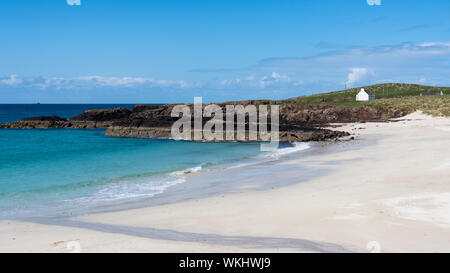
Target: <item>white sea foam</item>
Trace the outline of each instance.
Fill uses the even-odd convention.
[[[194,173],[198,172],[202,170],[202,166],[196,166],[198,167],[189,168],[182,171],[177,171],[170,174],[172,175],[181,176],[187,174]]]
[[[81,205],[86,205],[98,203],[121,201],[152,197],[162,193],[172,186],[186,182],[186,175],[199,172],[203,170],[202,166],[195,166],[197,167],[188,168],[184,170],[176,171],[163,175],[143,177],[129,178],[108,183],[104,185],[91,195],[76,199],[75,202]],[[309,149],[310,145],[307,143],[297,142],[287,147],[281,147],[275,151],[261,156],[264,158],[273,160],[291,154],[303,151]],[[227,168],[239,167],[243,165],[234,165]],[[245,163],[249,165],[254,163]],[[66,200],[70,202],[74,201]]]
[[[138,178],[129,180],[121,180],[113,183],[109,183],[89,197],[80,198],[76,200],[78,203],[97,202],[101,202],[116,201],[154,196],[162,193],[170,187],[182,183],[186,182],[185,175],[188,174],[198,172],[202,170],[202,166],[199,166],[190,168],[180,171],[176,171],[165,175],[142,178]]]
[[[279,148],[275,151],[265,155],[265,157],[272,158],[278,158],[281,156],[286,156],[286,155],[294,153],[303,151],[308,149],[311,147],[310,144],[302,142],[295,142],[290,144],[292,144],[292,146],[290,147],[285,147]]]
[[[186,182],[186,175],[202,171],[202,165],[179,171],[175,171],[164,175],[144,177],[120,180],[113,182],[107,184],[88,197],[83,197],[76,200],[77,203],[82,204],[120,201],[129,200],[140,198],[148,198],[162,193],[172,186]],[[277,159],[284,156],[306,150],[311,147],[308,143],[297,142],[292,144],[292,146],[286,147],[282,147],[273,152],[263,155],[263,158]],[[239,165],[233,167],[239,167]]]
[[[294,144],[293,142],[293,147],[282,148],[277,151],[279,155],[284,155],[301,151],[305,150],[310,148],[310,144],[302,142],[295,142]]]

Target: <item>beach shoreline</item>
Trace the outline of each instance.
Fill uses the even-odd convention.
[[[342,124],[336,130],[350,132],[356,140],[325,144],[323,148],[290,155],[285,159],[264,165],[245,166],[242,172],[232,168],[188,176],[187,181],[178,187],[195,186],[206,194],[187,196],[177,201],[163,202],[141,207],[124,207],[107,212],[95,213],[69,218],[62,222],[41,221],[27,222],[5,220],[0,222],[0,252],[72,252],[67,243],[74,242],[80,245],[82,252],[348,252],[450,252],[450,242],[442,239],[450,236],[450,219],[445,212],[450,208],[450,185],[445,181],[450,173],[450,160],[447,156],[450,128],[450,118],[433,118],[417,112],[393,122],[355,123]],[[222,191],[212,191],[208,185],[213,185]]]

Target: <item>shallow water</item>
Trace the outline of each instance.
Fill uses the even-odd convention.
[[[74,210],[87,209],[98,206],[109,205],[116,202],[125,202],[154,197],[165,192],[168,188],[186,182],[186,174],[208,169],[227,168],[237,165],[272,160],[289,153],[308,149],[308,144],[289,145],[283,144],[283,149],[273,153],[261,152],[259,143],[205,143],[149,139],[115,138],[104,135],[104,130],[53,129],[0,129],[0,218],[25,217],[67,213]],[[79,114],[88,109],[123,107],[130,108],[134,105],[0,105],[0,123],[32,116],[53,115],[69,117]]]
[[[70,205],[85,205],[97,202],[151,196],[160,193],[170,186],[184,181],[184,173],[198,171],[202,168],[213,167],[218,164],[224,164],[247,159],[260,153],[258,143],[198,143],[164,140],[115,138],[104,136],[102,130],[79,130],[67,129],[45,130],[16,130],[6,129],[0,131],[0,215],[22,212],[32,213],[47,207],[62,207]]]

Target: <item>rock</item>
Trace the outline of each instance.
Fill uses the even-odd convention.
[[[298,105],[288,104],[281,107],[280,112],[281,117],[284,121],[291,122],[314,123],[326,123],[347,122],[364,121],[379,120],[383,118],[383,114],[378,109],[368,106],[352,107],[354,108],[347,107],[328,105]]]
[[[124,119],[128,118],[131,113],[131,111],[127,109],[123,108],[114,108],[116,109],[96,110],[88,110],[81,114],[70,119],[70,120],[77,121],[108,121]]]
[[[23,129],[44,128],[62,128],[66,127],[67,123],[67,120],[59,117],[57,116],[43,116],[41,117],[37,117],[25,118],[19,121],[0,125],[0,128],[10,128]]]
[[[37,117],[25,118],[21,120],[24,121],[51,121],[55,122],[62,121],[67,121],[67,119],[62,118],[58,116],[40,116],[42,117]]]
[[[171,112],[175,104],[169,105],[137,105],[131,110],[123,108],[96,110],[89,110],[77,116],[68,119],[52,116],[28,118],[15,122],[0,125],[0,128],[68,128],[91,129],[106,128],[105,134],[112,136],[123,137],[150,138],[171,138],[171,125],[179,118],[171,118]],[[366,106],[350,108],[327,105],[311,105],[283,104],[280,108],[280,141],[321,141],[338,138],[349,135],[347,133],[318,128],[325,123],[364,121],[381,119],[382,115],[377,109]],[[224,109],[227,104],[260,105],[267,105],[275,102],[269,101],[255,101],[222,103],[218,105]],[[194,106],[190,103],[191,113]],[[204,118],[203,123],[207,122],[208,118]]]

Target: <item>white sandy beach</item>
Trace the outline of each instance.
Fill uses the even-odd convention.
[[[287,186],[257,191],[247,190],[237,191],[216,196],[164,205],[83,216],[71,220],[71,226],[50,225],[13,221],[0,221],[0,252],[71,252],[74,244],[81,247],[81,252],[268,252],[327,251],[346,250],[360,252],[378,251],[387,252],[450,252],[450,118],[433,118],[417,112],[395,122],[381,123],[347,124],[336,129],[350,131],[357,140],[332,145],[343,145],[343,149],[333,153],[321,153],[297,157],[277,164],[287,164],[289,171],[284,174],[278,173],[263,179],[294,179],[292,173],[298,174],[298,180]],[[328,171],[323,175],[303,182],[301,168],[295,173],[297,166],[304,168],[323,168]],[[372,145],[362,145],[357,149],[350,148],[360,142],[367,142]]]

